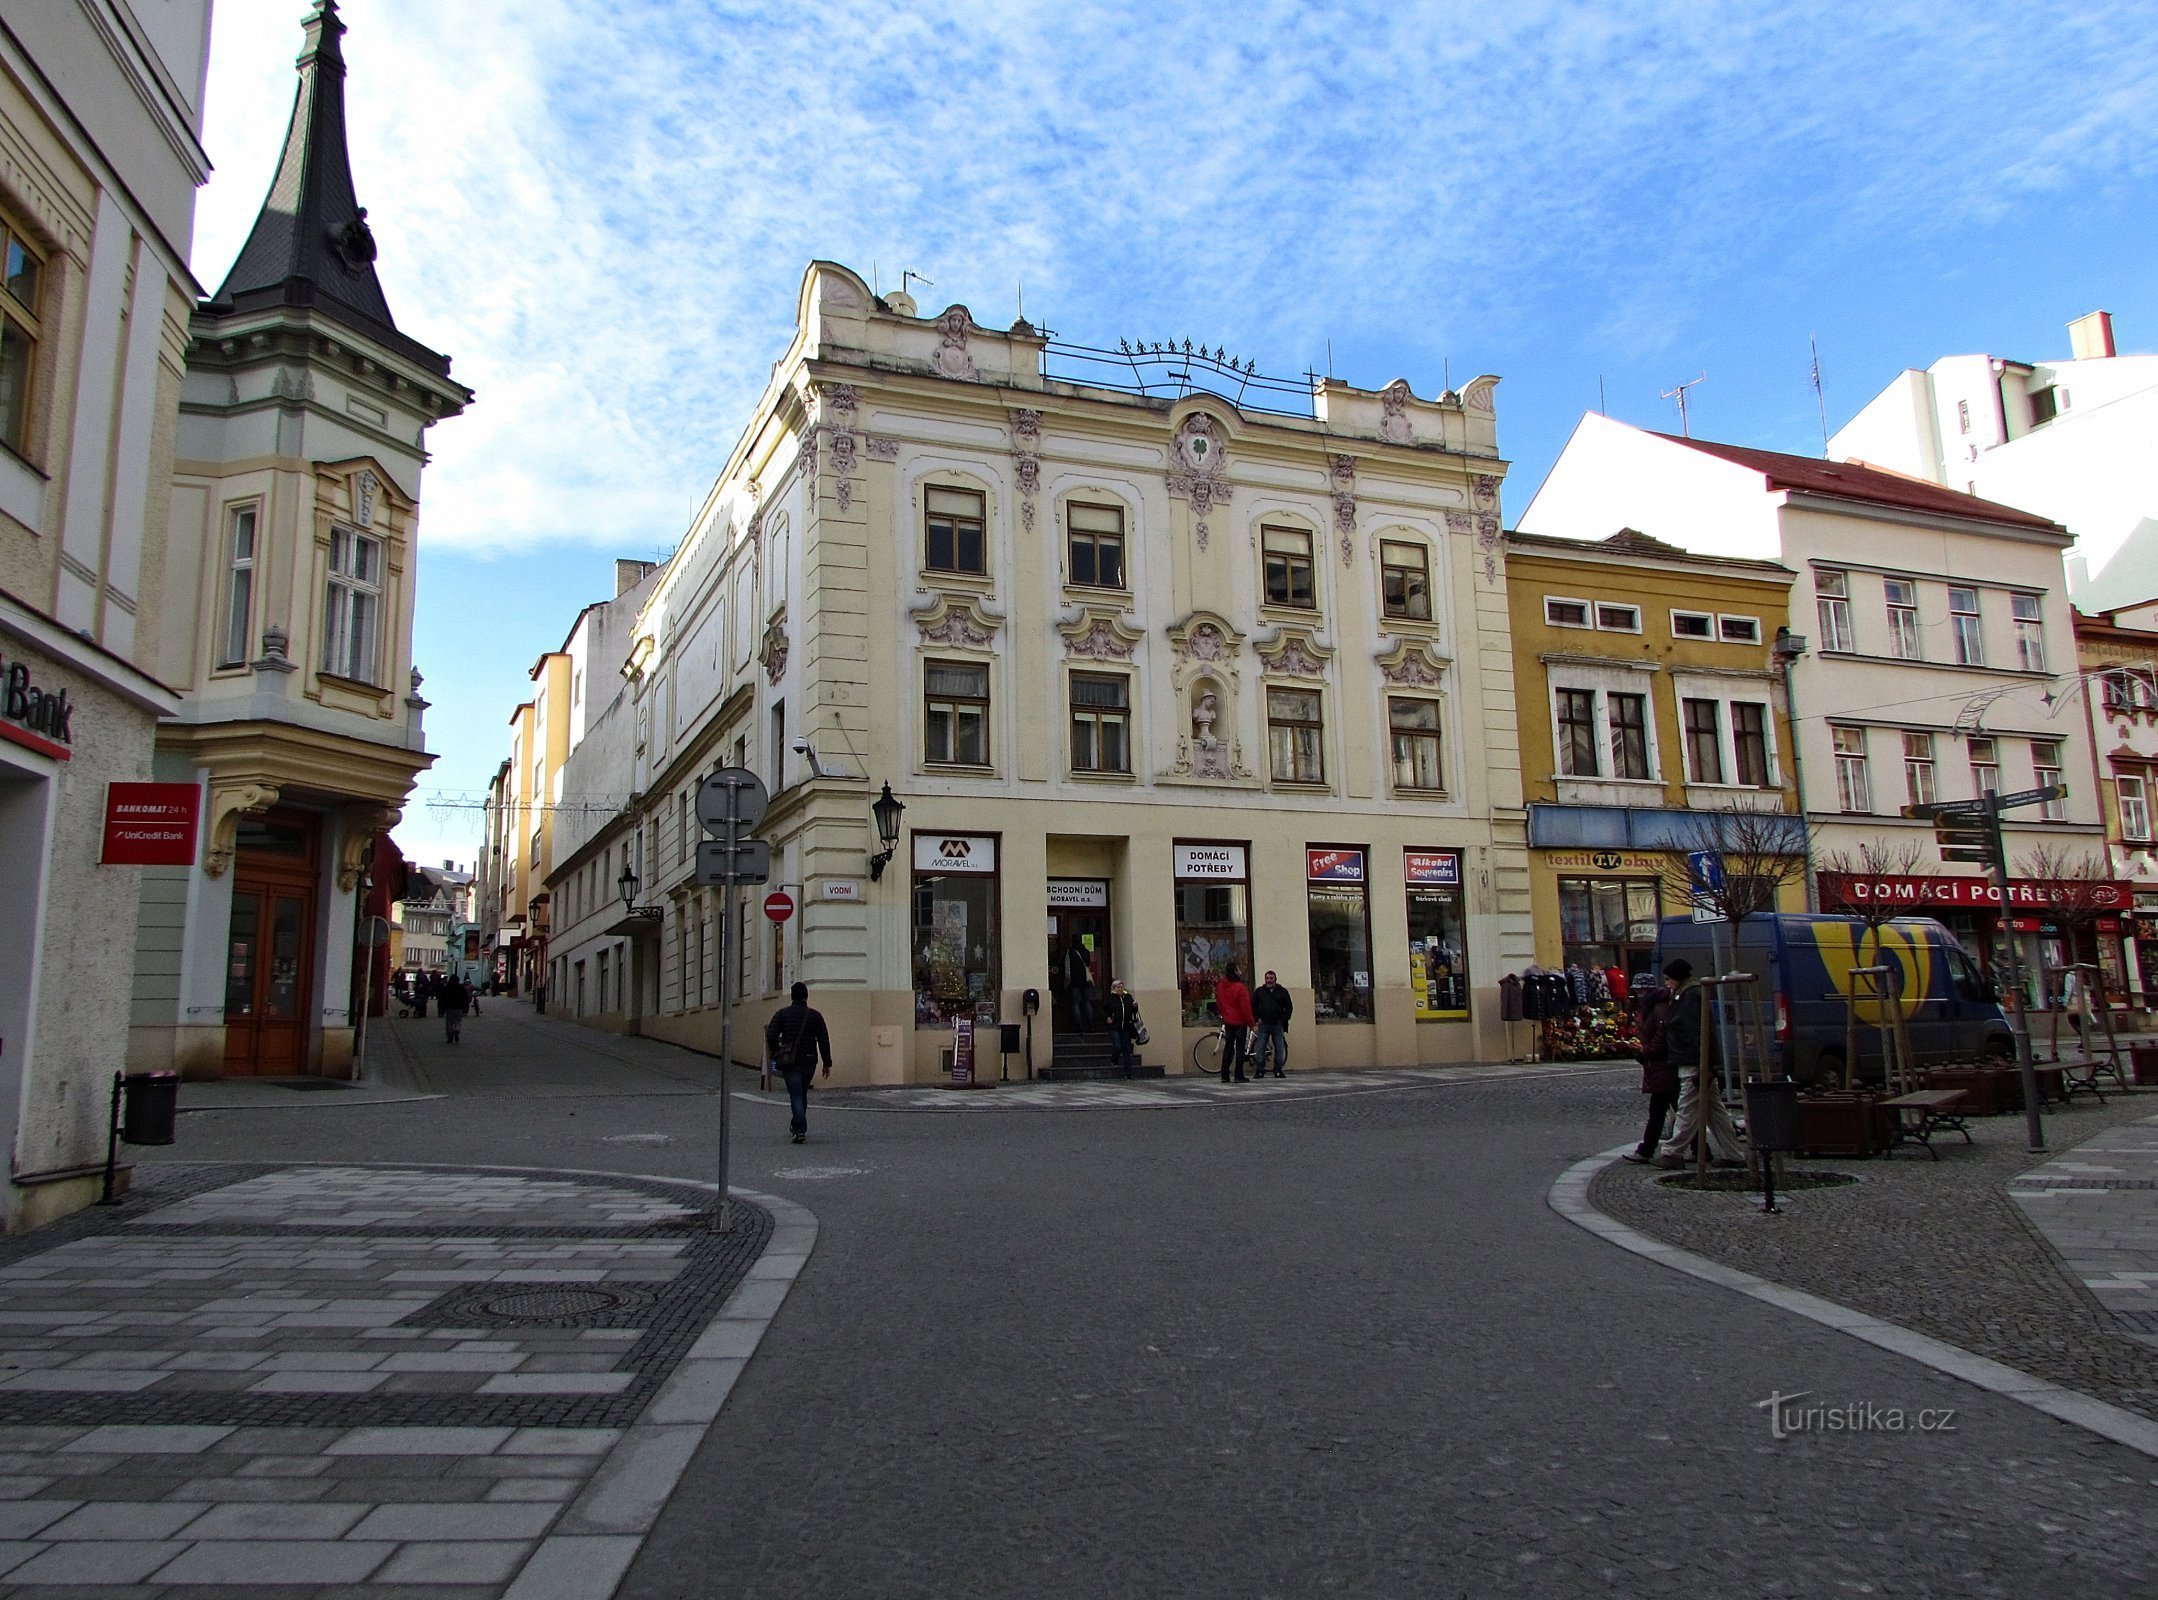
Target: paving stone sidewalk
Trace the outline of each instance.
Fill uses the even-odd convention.
[[[2158,1418],[2158,1338],[2143,1337],[2134,1316],[2158,1301],[2158,1097],[2143,1091],[2047,1113],[2048,1160],[2027,1150],[2021,1114],[1972,1120],[1973,1145],[1941,1140],[1938,1163],[1913,1153],[1869,1160],[1798,1160],[1792,1169],[1843,1172],[1860,1180],[1846,1187],[1779,1195],[1782,1216],[1763,1216],[1754,1195],[1697,1195],[1670,1188],[1656,1171],[1614,1162],[1590,1185],[1591,1204],[1612,1217],[1708,1258],[1915,1330],[2149,1417]]]
[[[795,1207],[735,1203],[733,1230],[715,1234],[696,1186],[635,1179],[439,1169],[158,1164],[137,1169],[137,1189],[117,1211],[90,1211],[0,1247],[0,1596],[408,1595],[475,1600],[586,1600],[611,1593],[806,1255],[812,1226]]]

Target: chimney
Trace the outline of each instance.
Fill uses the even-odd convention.
[[[615,562],[615,596],[618,598],[632,589],[654,570],[656,564],[639,560],[618,558]]]
[[[2116,352],[2110,312],[2099,309],[2068,324],[2072,358],[2079,361],[2114,357]]]

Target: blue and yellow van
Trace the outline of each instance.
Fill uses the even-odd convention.
[[[1696,923],[1687,917],[1665,917],[1660,924],[1655,960],[1658,972],[1673,958],[1685,958],[1699,977],[1726,970],[1755,973],[1783,1070],[1803,1084],[1842,1081],[1853,968],[1888,966],[1898,993],[1893,1001],[1860,999],[1857,1078],[1877,1082],[1883,1074],[1880,1025],[1890,1004],[1899,1005],[1917,1064],[1985,1056],[2012,1057],[2015,1042],[1995,988],[1948,930],[1932,918],[1898,918],[1874,930],[1855,918],[1822,914],[1760,913],[1743,920],[1736,954],[1712,950],[1711,935],[1727,948],[1731,937],[1728,923]]]

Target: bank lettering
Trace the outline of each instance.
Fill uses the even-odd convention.
[[[20,660],[8,663],[0,680],[0,716],[44,737],[63,744],[72,745],[71,719],[75,704],[67,690],[45,691],[32,683],[28,665]]]

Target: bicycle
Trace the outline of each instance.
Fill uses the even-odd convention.
[[[1194,1071],[1200,1074],[1219,1077],[1226,1045],[1227,1024],[1217,1024],[1213,1030],[1201,1036],[1192,1046],[1191,1059]]]

